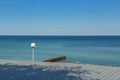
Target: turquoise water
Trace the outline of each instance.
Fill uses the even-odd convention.
[[[30,45],[33,41],[34,42],[36,43],[35,52],[35,60],[38,61],[39,61],[55,57],[60,56],[66,55],[67,56],[67,60],[66,61],[74,62],[79,61],[80,63],[89,64],[107,65],[118,66],[120,66],[120,36],[0,36],[0,59],[3,60],[31,60],[32,50]]]

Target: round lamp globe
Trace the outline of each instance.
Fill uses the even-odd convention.
[[[31,43],[31,47],[34,48],[35,48],[35,43]]]

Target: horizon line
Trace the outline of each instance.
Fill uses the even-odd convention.
[[[22,34],[0,34],[0,36],[120,36],[120,35],[71,35],[59,34],[48,34],[50,35],[46,34],[37,35],[33,34],[26,34],[28,35]]]

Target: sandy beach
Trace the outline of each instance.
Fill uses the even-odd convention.
[[[38,61],[40,62],[24,61],[8,60],[0,60],[0,80],[120,80],[120,75],[119,77],[120,71],[120,67],[116,67],[106,66],[83,64],[69,63],[56,63],[42,62]]]

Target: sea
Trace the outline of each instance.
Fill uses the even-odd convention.
[[[0,60],[26,60],[31,61],[32,59],[32,52],[31,43],[33,43],[33,41],[36,45],[34,49],[35,51],[35,61],[41,61],[52,58],[60,56],[66,56],[67,58],[67,59],[60,62],[78,62],[82,64],[93,64],[97,65],[114,66],[120,66],[120,36],[18,36],[14,35],[16,36],[0,36]]]

